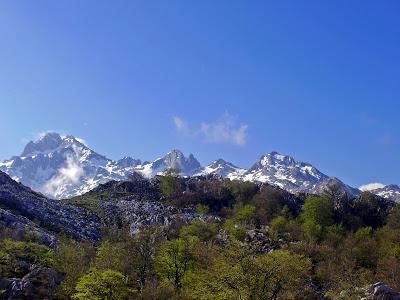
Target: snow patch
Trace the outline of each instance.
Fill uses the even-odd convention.
[[[371,183],[369,184],[363,185],[359,187],[360,190],[365,192],[366,191],[371,191],[383,188],[385,187],[385,185],[381,183]]]

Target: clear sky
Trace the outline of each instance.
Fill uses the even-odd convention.
[[[177,147],[187,154],[193,152],[203,165],[221,157],[243,167],[250,167],[262,154],[275,150],[313,164],[326,174],[338,177],[355,186],[370,182],[400,183],[400,121],[400,1],[392,1],[204,1],[102,1],[96,0],[74,1],[32,1],[6,0],[0,2],[0,160],[22,152],[24,144],[41,132],[54,130],[84,138],[95,151],[114,159],[127,155],[146,160],[152,160]]]

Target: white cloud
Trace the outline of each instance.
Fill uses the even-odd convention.
[[[363,185],[358,188],[362,191],[371,191],[381,188],[385,187],[385,185],[381,183],[372,183],[364,185]]]
[[[231,115],[228,113],[224,113],[218,120],[211,122],[202,122],[198,130],[192,131],[189,126],[187,122],[183,119],[175,116],[173,119],[177,131],[187,134],[195,136],[201,136],[206,142],[217,143],[229,143],[241,146],[245,145],[247,141],[247,134],[248,124],[239,124],[236,116]]]
[[[56,196],[60,188],[65,187],[64,186],[78,183],[80,179],[84,172],[83,168],[80,166],[78,161],[72,156],[67,156],[66,166],[62,167],[58,170],[58,173],[54,176],[47,182],[43,188],[43,192],[48,195]]]
[[[175,126],[175,127],[177,130],[177,131],[185,133],[190,133],[190,129],[188,125],[187,121],[177,116],[174,116],[173,119]]]
[[[77,137],[75,137],[76,140],[82,144],[86,145],[87,147],[87,143],[85,139]]]

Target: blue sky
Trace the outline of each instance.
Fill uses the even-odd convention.
[[[264,153],[275,150],[313,164],[322,171],[355,186],[370,182],[400,183],[400,121],[400,3],[396,1],[110,1],[6,1],[0,2],[0,160],[21,152],[25,143],[43,131],[54,130],[84,138],[92,149],[113,159],[128,155],[150,161],[175,147],[193,154],[204,164],[221,157],[247,168]]]

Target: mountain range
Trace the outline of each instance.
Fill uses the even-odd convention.
[[[57,133],[47,133],[36,140],[28,143],[20,156],[14,156],[7,160],[0,161],[0,170],[6,173],[15,180],[49,197],[56,199],[68,198],[86,193],[101,184],[113,180],[124,180],[135,171],[147,177],[163,174],[166,170],[173,169],[178,170],[181,176],[217,176],[225,178],[264,183],[274,185],[293,193],[322,193],[329,186],[339,186],[342,192],[350,196],[355,196],[361,193],[360,189],[354,188],[333,177],[326,175],[310,164],[296,160],[290,156],[284,155],[274,152],[264,155],[248,169],[238,167],[233,164],[222,159],[218,159],[203,168],[199,162],[192,154],[186,156],[179,150],[172,150],[164,156],[151,162],[143,162],[139,159],[125,157],[118,160],[112,160],[95,152],[86,145],[83,140],[70,135],[64,136]],[[367,185],[364,189],[388,199],[400,201],[400,188],[395,185],[375,185],[371,186]]]

